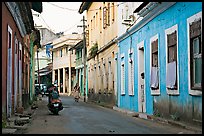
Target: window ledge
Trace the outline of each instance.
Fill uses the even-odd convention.
[[[173,90],[167,89],[167,94],[170,95],[179,95],[179,90]]]
[[[202,92],[198,90],[189,90],[189,94],[195,96],[202,96]]]
[[[160,90],[159,89],[153,90],[151,88],[151,95],[160,95]]]

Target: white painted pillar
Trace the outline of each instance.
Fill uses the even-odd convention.
[[[69,87],[68,94],[70,97],[71,91],[71,67],[69,67]]]
[[[82,81],[81,76],[81,69],[82,71],[81,67],[79,70],[79,81],[80,91],[82,87],[81,86],[81,79]],[[81,91],[80,92],[81,94]]]
[[[52,73],[52,82],[54,85],[55,77],[55,70],[53,68]]]
[[[58,69],[58,84],[57,82],[58,86],[58,90],[60,93],[60,69]]]
[[[66,73],[66,78],[67,90],[67,95],[68,93],[69,88],[69,84],[68,75],[69,73]]]
[[[76,69],[76,83],[80,84],[78,82],[78,70],[80,69]]]
[[[65,68],[63,68],[63,94],[65,94],[65,76],[66,72],[65,74]]]

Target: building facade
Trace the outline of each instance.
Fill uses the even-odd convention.
[[[83,40],[81,40],[81,41],[76,44],[76,45],[69,49],[70,51],[75,50],[76,55],[75,64],[76,76],[76,80],[74,85],[75,87],[76,83],[79,85],[80,89],[80,95],[83,96],[84,96],[84,75],[83,77],[84,73],[84,55]]]
[[[80,5],[79,13],[83,13],[86,9],[87,27],[86,33],[87,61],[87,70],[88,86],[87,91],[88,89],[88,99],[95,101],[108,103],[114,105],[115,101],[114,82],[114,69],[115,64],[114,60],[115,52],[117,52],[117,46],[115,40],[117,36],[117,2],[82,2],[81,7]]]
[[[118,44],[119,50],[116,59],[117,64],[118,94],[118,107],[134,111],[167,118],[189,122],[202,122],[202,87],[201,83],[202,79],[201,75],[202,75],[202,30],[202,2],[148,2],[138,7],[134,12],[141,16],[142,20],[138,23],[134,25],[118,38]]]
[[[70,34],[63,36],[58,39],[54,40],[51,45],[54,47],[51,49],[53,56],[53,64],[52,79],[52,83],[54,83],[57,79],[58,89],[61,95],[62,94],[71,95],[71,92],[75,83],[76,74],[75,67],[75,60],[76,58],[74,49],[73,51],[69,51],[70,48],[75,45],[80,41],[82,40],[82,35],[80,34]]]
[[[14,2],[2,2],[2,15],[4,18],[2,21],[2,113],[5,114],[8,119],[12,114],[16,112],[18,107],[22,107],[26,108],[26,103],[29,103],[30,83],[29,81],[30,77],[30,35],[34,29],[33,20],[32,16],[31,9],[33,9],[40,13],[42,12],[42,3],[37,3],[25,2],[20,3]]]

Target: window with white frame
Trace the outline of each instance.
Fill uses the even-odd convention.
[[[60,51],[60,57],[62,57],[62,48]]]
[[[103,77],[104,85],[104,89],[108,88],[107,87],[106,85],[107,85],[106,75],[106,71],[105,60],[103,58]]]
[[[166,69],[166,85],[168,93],[169,94],[178,94],[178,69],[177,65],[178,61],[177,60],[177,55],[178,43],[177,32],[178,30],[177,25],[175,25],[170,28],[166,30],[165,29],[166,41],[166,56],[167,54],[166,61],[167,62]]]
[[[124,61],[121,65],[121,95],[124,95],[125,93],[125,72]]]
[[[128,74],[129,80],[127,81],[129,81],[128,85],[129,95],[134,95],[134,68],[133,57],[133,53],[132,49],[130,50],[129,51],[129,55],[128,70]]]
[[[108,69],[109,79],[108,77],[109,89],[110,89],[112,82],[112,78],[111,65],[111,61],[110,59],[108,65]]]
[[[201,36],[202,32],[202,24],[201,26],[202,18],[202,12],[200,12],[187,19],[188,31],[188,37],[189,43],[188,41],[189,57],[189,73],[190,90],[193,90],[189,92],[191,93],[189,94],[195,94],[196,91],[198,91],[200,95],[201,91],[202,93],[202,84],[201,86],[202,78],[202,40]],[[195,92],[192,92],[193,91]]]
[[[159,61],[158,52],[158,35],[156,35],[150,39],[150,58],[151,58],[150,62],[150,66],[151,70],[150,68],[151,72],[150,70],[151,76],[150,86],[151,88],[151,94],[157,94],[161,93],[159,91],[159,63],[158,59]]]

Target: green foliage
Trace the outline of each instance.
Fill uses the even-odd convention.
[[[153,111],[155,112],[152,114],[156,117],[161,117],[161,116],[158,110],[157,109]]]
[[[177,112],[171,115],[169,116],[175,121],[179,121],[180,119],[179,113]]]
[[[2,128],[6,128],[7,124],[6,126],[7,123],[6,118],[6,114],[4,112],[2,115]]]
[[[89,55],[91,59],[92,58],[96,56],[98,49],[98,44],[96,43],[95,42],[94,46],[91,47],[89,51]]]

